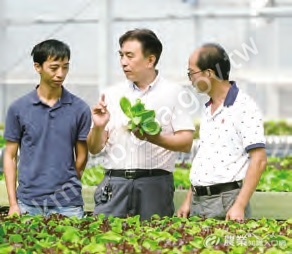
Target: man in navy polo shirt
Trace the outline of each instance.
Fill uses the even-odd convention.
[[[262,173],[265,169],[266,163],[265,140],[261,113],[254,101],[239,89],[234,81],[229,81],[230,63],[229,57],[223,48],[217,44],[210,43],[204,45],[193,52],[189,60],[188,77],[199,93],[206,93],[210,98],[204,109],[200,125],[200,137],[198,150],[192,164],[190,179],[192,185],[177,215],[181,217],[186,217],[190,214],[205,217],[213,217],[221,219],[233,219],[240,220],[250,216],[249,200],[257,185]]]
[[[40,76],[40,82],[36,89],[13,102],[7,113],[4,136],[7,142],[4,159],[4,167],[5,177],[10,206],[9,215],[14,213],[21,214],[26,212],[32,215],[40,214],[45,216],[55,212],[68,216],[76,216],[80,218],[83,216],[83,200],[81,194],[81,184],[80,179],[87,162],[88,151],[86,142],[86,138],[90,128],[91,120],[91,113],[89,107],[84,101],[67,91],[62,85],[69,71],[70,49],[65,43],[52,39],[41,42],[34,47],[31,54],[34,62],[34,67]],[[17,157],[18,149],[20,149],[19,163],[17,166]],[[18,186],[16,192],[16,183],[18,175]]]

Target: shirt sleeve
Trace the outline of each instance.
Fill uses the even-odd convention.
[[[5,129],[4,134],[4,138],[9,141],[17,142],[21,142],[20,141],[22,135],[21,126],[19,119],[19,116],[16,109],[15,104],[12,104],[9,108],[6,116]]]
[[[194,119],[193,114],[193,99],[191,93],[187,89],[183,87],[179,87],[176,92],[174,96],[175,103],[172,117],[172,121],[171,121],[174,132],[182,130],[190,130],[194,131],[195,129]]]
[[[85,141],[89,132],[92,122],[91,117],[91,113],[90,109],[86,104],[86,106],[81,115],[79,123],[78,134],[78,140]]]
[[[263,119],[262,114],[255,102],[252,101],[248,103],[250,105],[245,105],[245,106],[241,112],[241,114],[238,118],[238,122],[237,127],[240,135],[242,139],[243,145],[247,153],[248,152],[255,148],[265,148],[265,144],[266,142],[264,134]]]

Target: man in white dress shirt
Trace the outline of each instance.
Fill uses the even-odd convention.
[[[254,101],[239,89],[234,81],[229,81],[230,63],[228,55],[220,45],[209,43],[195,50],[190,56],[188,74],[190,80],[198,92],[206,93],[210,98],[209,102],[205,105],[200,124],[200,136],[198,150],[192,164],[190,175],[191,187],[183,203],[177,213],[178,217],[187,217],[191,215],[197,215],[203,217],[212,217],[222,219],[230,219],[241,220],[250,216],[249,200],[257,185],[262,173],[265,169],[266,163],[265,140],[261,113]]]
[[[151,218],[152,215],[157,214],[161,216],[172,216],[174,212],[173,195],[174,191],[173,174],[177,151],[189,152],[191,148],[193,139],[194,124],[191,116],[180,100],[185,92],[182,87],[173,84],[161,77],[155,67],[159,60],[162,49],[162,44],[155,34],[149,29],[135,29],[127,32],[120,37],[120,59],[121,65],[127,79],[124,84],[112,87],[105,91],[97,105],[92,110],[93,125],[87,139],[89,150],[93,155],[102,151],[104,155],[103,165],[106,170],[104,180],[98,186],[94,195],[95,201],[94,214],[100,214],[111,215],[119,217],[125,217],[139,214],[142,220]],[[128,119],[122,111],[119,102],[123,96],[127,97],[133,105],[138,98],[145,104],[145,108],[155,110],[157,119],[162,127],[162,133],[153,136],[145,134],[141,135],[137,132],[127,130]]]

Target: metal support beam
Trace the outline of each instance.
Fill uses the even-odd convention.
[[[182,14],[172,13],[165,15],[160,15],[156,16],[151,14],[144,16],[128,13],[124,16],[120,16],[112,17],[111,8],[112,4],[112,0],[100,0],[99,5],[99,18],[93,19],[80,18],[60,19],[49,19],[39,18],[31,20],[5,20],[6,25],[20,26],[53,24],[64,23],[72,24],[77,23],[87,23],[89,24],[101,22],[105,24],[108,22],[113,22],[148,21],[171,20],[186,20],[191,19],[196,17],[201,18],[218,18],[222,19],[226,18],[230,19],[231,18],[292,18],[292,7],[277,7],[279,6],[271,7],[267,7],[257,10],[249,8],[245,8],[203,9],[194,9]]]

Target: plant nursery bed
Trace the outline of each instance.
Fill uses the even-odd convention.
[[[153,216],[149,221],[140,221],[139,216],[131,217],[123,219],[111,217],[106,218],[102,215],[94,217],[90,216],[81,219],[65,217],[61,215],[56,214],[46,217],[25,215],[9,217],[0,215],[0,253],[17,253],[21,254],[36,253],[102,253],[150,253],[155,254],[172,253],[176,254],[183,253],[223,254],[228,253],[263,253],[276,254],[289,253],[292,249],[292,220],[278,221],[270,219],[248,220],[240,222],[234,221],[220,221],[213,219],[202,219],[198,217],[192,217],[188,219],[173,217],[163,217]]]

